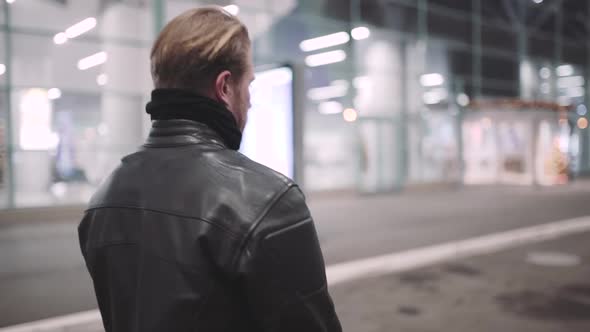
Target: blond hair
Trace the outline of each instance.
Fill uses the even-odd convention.
[[[250,49],[250,42],[247,27],[238,19],[219,7],[205,7],[187,11],[175,18],[164,27],[154,44],[151,53],[151,72],[153,81],[156,88],[171,88],[204,89],[212,84],[215,77],[224,70],[229,70],[236,79],[241,79],[247,69],[248,64],[248,53]]]

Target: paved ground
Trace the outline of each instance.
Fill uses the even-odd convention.
[[[20,227],[0,228],[0,327],[75,312],[96,308],[96,303],[92,290],[92,284],[82,260],[77,242],[76,225],[72,222],[43,225],[33,224]]]
[[[468,238],[496,232],[582,216],[590,215],[590,182],[579,182],[570,186],[534,189],[529,187],[481,187],[450,191],[416,192],[390,196],[339,197],[338,199],[319,199],[310,201],[310,208],[316,220],[323,250],[327,261],[331,264],[366,257]]]
[[[331,264],[481,235],[590,214],[590,183],[578,183],[571,186],[538,189],[518,187],[466,188],[461,190],[407,193],[396,195],[354,197],[350,196],[328,197],[310,196],[309,204],[314,215],[327,264]],[[80,256],[76,234],[77,221],[43,223],[43,215],[38,222],[20,224],[0,222],[0,312],[0,327],[95,308],[96,304],[92,293],[91,284]],[[412,315],[412,308],[405,310],[403,306],[417,306],[417,304],[396,302],[400,299],[430,299],[408,290],[399,294],[383,291],[395,286],[384,283],[382,287],[372,288],[374,281],[354,282],[350,292],[340,286],[335,290],[339,311],[364,313],[361,317],[346,313],[343,317],[351,331],[386,331],[380,324],[389,324],[388,317],[392,318],[391,324],[398,322],[398,318],[436,320],[444,315],[445,302],[441,302],[438,316],[430,316],[424,313]],[[381,312],[381,318],[376,318],[373,327],[357,329],[349,317],[359,317],[359,325],[363,317],[371,317],[374,307],[350,300],[361,296],[363,286],[368,294],[383,294],[382,302],[391,297],[391,311],[402,305],[402,311],[411,313],[399,317],[389,312]],[[486,273],[479,279],[495,288],[495,279],[485,280],[496,268],[484,265],[473,267]],[[525,280],[529,277],[515,270],[513,278]],[[448,296],[470,291],[450,288]],[[409,324],[407,331],[429,331],[427,327],[414,329]],[[448,272],[438,274],[460,277]]]
[[[357,281],[333,287],[331,291],[345,331],[358,332],[379,332],[402,331],[412,332],[467,331],[495,332],[499,331],[538,332],[585,332],[590,330],[590,234],[586,233],[489,255],[460,260],[413,271]],[[575,266],[543,266],[527,262],[527,258],[550,254],[571,255],[579,260]],[[560,263],[558,258],[553,257],[554,263]],[[561,263],[576,263],[565,261],[564,257]]]

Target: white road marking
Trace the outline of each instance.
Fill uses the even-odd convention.
[[[557,238],[572,234],[590,231],[590,216],[560,221],[467,239],[448,243],[421,248],[338,264],[328,266],[326,270],[329,285],[333,286],[355,280],[389,274],[390,273],[410,270],[450,260],[491,253],[519,246]],[[95,324],[100,325],[100,315],[98,310],[92,310],[4,328],[0,328],[0,332],[14,332],[73,331],[76,326]]]
[[[495,252],[500,250],[556,238],[570,234],[590,231],[590,216],[555,222],[482,236],[474,238],[395,253],[327,266],[328,285],[332,286],[358,279],[377,276],[395,272],[405,271],[450,260]]]
[[[100,314],[98,310],[91,310],[62,316],[61,316],[13,326],[5,328],[0,328],[0,332],[37,332],[52,331],[50,332],[74,331],[72,327],[97,323],[102,326]]]

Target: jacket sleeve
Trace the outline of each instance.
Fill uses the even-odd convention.
[[[301,192],[297,186],[291,186],[276,200],[254,225],[238,257],[237,266],[240,284],[247,301],[251,316],[264,332],[278,331],[285,332],[295,331],[318,332],[338,332],[342,330],[331,298],[328,292],[324,262],[314,224]]]

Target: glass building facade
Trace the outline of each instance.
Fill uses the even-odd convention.
[[[288,64],[296,70],[295,110],[302,124],[295,129],[300,152],[296,166],[301,184],[307,191],[352,190],[363,193],[389,192],[421,184],[492,183],[550,184],[563,182],[550,176],[564,174],[570,178],[590,170],[587,110],[590,65],[589,0],[539,1],[455,0],[246,0],[224,1],[159,0],[1,0],[0,15],[0,208],[84,204],[102,179],[123,156],[141,145],[151,125],[144,109],[152,88],[148,55],[157,32],[172,18],[188,9],[203,5],[221,5],[240,17],[250,29],[256,66]]]

